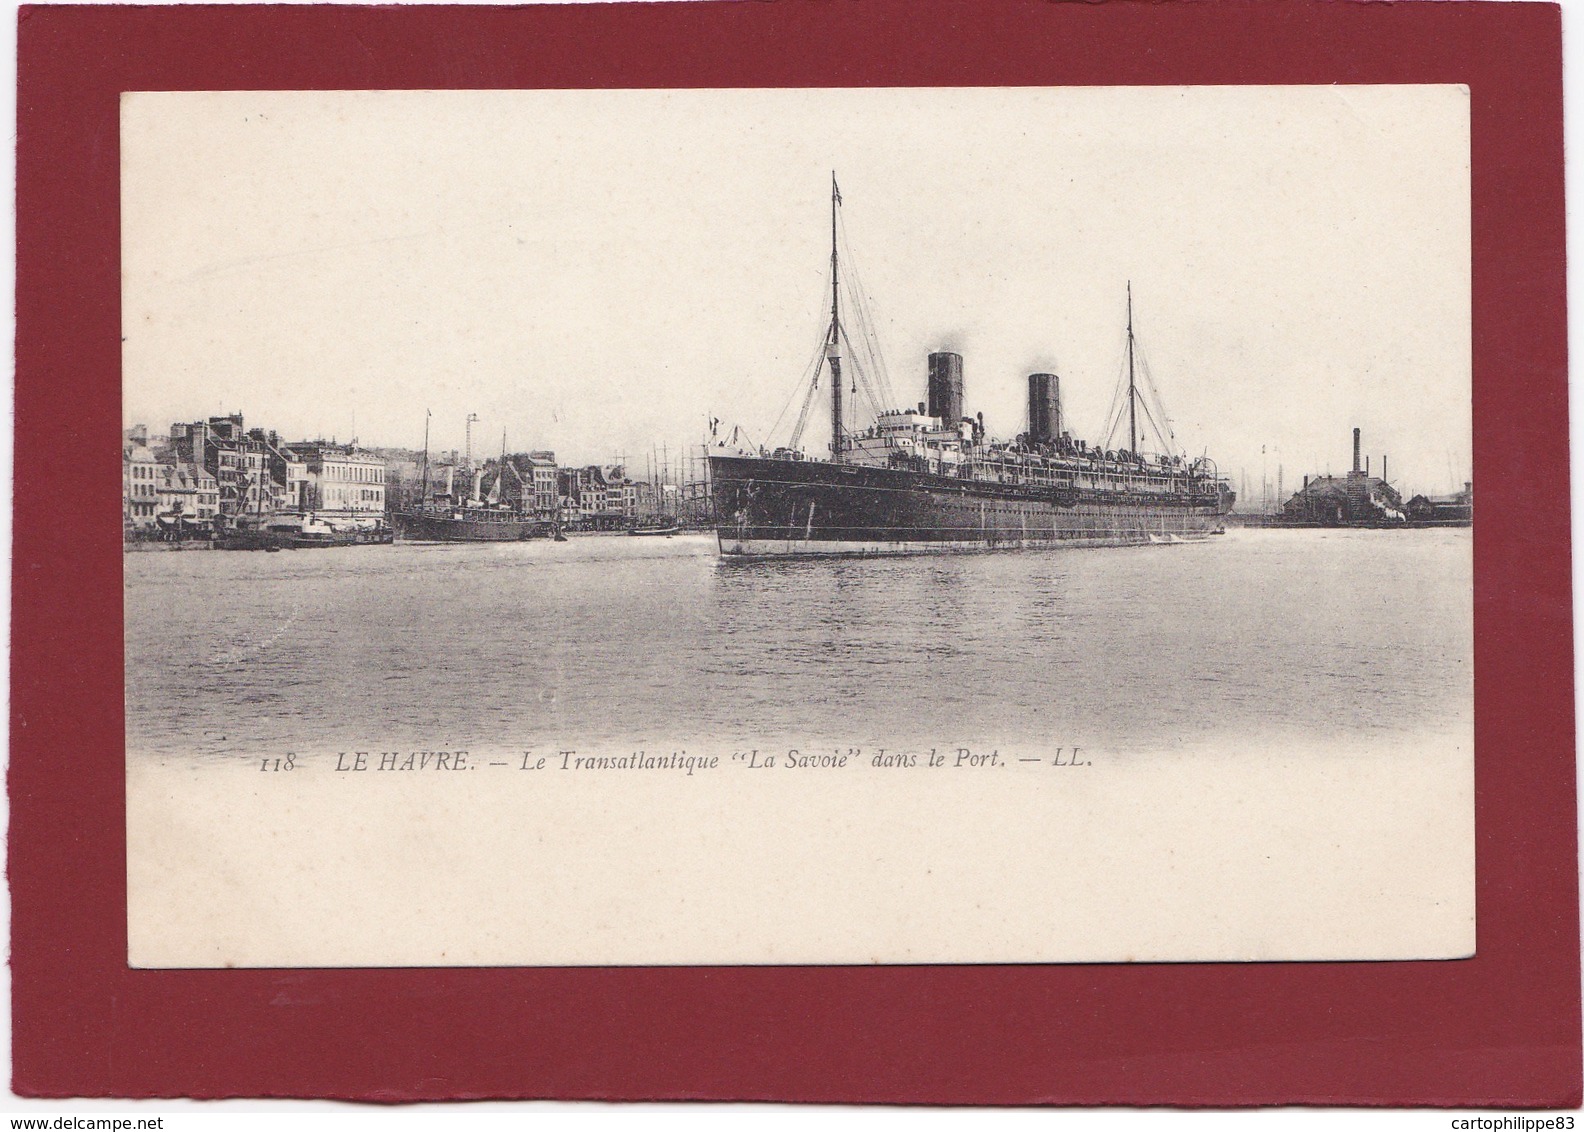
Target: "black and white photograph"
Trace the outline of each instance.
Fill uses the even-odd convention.
[[[1468,88],[1404,86],[129,92],[120,103],[128,954],[145,968],[1131,962],[1455,959],[1475,954],[1471,240]]]

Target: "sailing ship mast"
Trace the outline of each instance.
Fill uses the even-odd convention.
[[[1128,405],[1130,431],[1129,436],[1129,452],[1137,453],[1136,405],[1135,365],[1134,358],[1135,354],[1131,296],[1131,280],[1127,284],[1127,325],[1129,396]]]
[[[844,440],[841,361],[839,353],[840,330],[839,317],[839,283],[837,237],[837,211],[841,199],[834,172],[832,174],[831,225],[832,241],[831,262],[832,297],[831,302],[831,323],[827,348],[827,359],[831,369],[832,407],[832,461],[838,463],[842,462]]]
[[[507,436],[506,430],[503,428],[501,453],[496,480],[492,488],[488,502],[492,505],[499,505],[504,498],[505,486],[504,481],[506,462]]]
[[[429,444],[430,421],[431,413],[426,408],[426,414],[421,479],[420,493],[418,504],[420,508],[428,506]]]

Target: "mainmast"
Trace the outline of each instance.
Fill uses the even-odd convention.
[[[839,313],[839,284],[837,238],[837,210],[841,200],[834,172],[832,176],[831,221],[832,246],[831,255],[832,298],[831,305],[831,322],[827,347],[827,359],[831,368],[832,408],[832,435],[831,448],[833,462],[841,463],[844,444],[842,378],[839,351],[840,336]]]
[[[1129,279],[1127,286],[1127,329],[1128,351],[1129,403],[1129,420],[1130,428],[1129,451],[1137,453],[1136,402],[1135,369],[1134,356],[1135,352],[1131,297],[1131,283]]]
[[[426,415],[421,478],[420,495],[418,502],[420,509],[428,505],[429,445],[430,419],[431,413],[426,408]]]
[[[503,427],[501,453],[497,474],[497,479],[491,494],[493,498],[489,501],[495,504],[504,503],[506,490],[505,479],[507,448],[507,432]]]

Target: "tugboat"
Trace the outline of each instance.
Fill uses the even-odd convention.
[[[854,428],[844,404],[844,383],[861,390],[875,407],[894,402],[863,298],[849,280],[845,310],[836,232],[842,199],[832,174],[830,319],[791,441],[786,447],[751,451],[714,442],[709,456],[719,552],[726,556],[759,557],[905,554],[923,552],[1137,545],[1194,540],[1222,532],[1235,496],[1208,456],[1192,458],[1178,449],[1134,339],[1131,282],[1127,290],[1126,390],[1119,391],[1107,442],[1126,424],[1126,444],[1090,445],[1063,430],[1059,376],[1040,372],[1028,376],[1028,430],[1013,441],[988,440],[982,416],[964,415],[963,356],[943,350],[928,355],[928,401],[913,409],[880,410],[867,428]],[[822,373],[828,370],[832,438],[828,458],[811,457],[798,447]],[[1144,453],[1139,416],[1154,429],[1160,451]],[[854,347],[849,327],[867,350]]]
[[[276,514],[256,523],[245,519],[216,537],[215,548],[226,550],[261,550],[270,551],[327,548],[364,545],[387,545],[393,542],[393,531],[382,523],[363,523],[349,522],[338,526],[313,514]]]

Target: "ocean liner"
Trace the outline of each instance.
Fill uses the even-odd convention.
[[[1120,390],[1111,415],[1111,434],[1126,420],[1127,444],[1110,449],[1076,440],[1063,427],[1059,377],[1039,372],[1028,377],[1028,431],[1012,441],[989,441],[982,418],[964,415],[963,357],[943,350],[928,356],[928,401],[912,409],[881,408],[890,390],[861,291],[849,284],[845,319],[837,231],[841,197],[833,175],[831,199],[830,316],[790,445],[752,450],[713,440],[709,458],[719,551],[733,557],[876,555],[999,549],[1114,546],[1183,541],[1221,533],[1235,497],[1209,457],[1191,458],[1175,449],[1158,395],[1148,399],[1138,380],[1142,368],[1133,332],[1131,284],[1128,288],[1125,403]],[[832,437],[828,459],[811,458],[798,445],[823,371],[828,377]],[[855,401],[861,392],[876,411],[871,425],[855,429],[844,406],[844,378]],[[1143,453],[1139,416],[1141,409],[1165,453]],[[868,349],[867,360],[855,349],[848,325]]]

